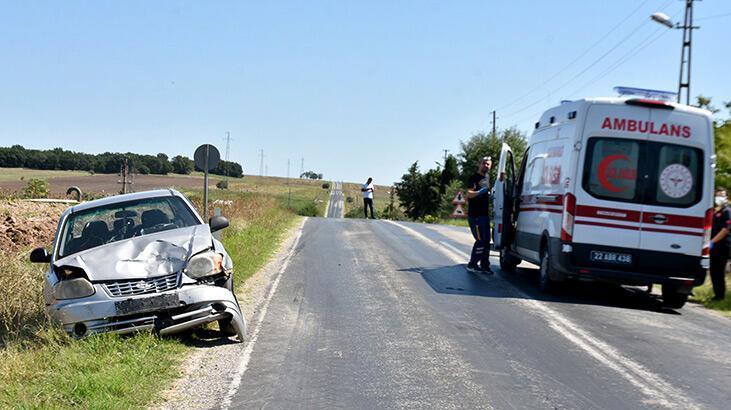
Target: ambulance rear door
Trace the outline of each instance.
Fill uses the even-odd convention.
[[[710,124],[705,116],[670,108],[650,110],[650,127],[647,162],[648,174],[641,227],[640,249],[645,250],[700,256],[703,244],[704,224],[704,216],[709,207],[712,186],[707,182],[711,176],[707,164],[712,152],[712,142]],[[663,261],[643,259],[643,263],[646,267],[661,266]]]

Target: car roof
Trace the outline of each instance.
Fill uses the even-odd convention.
[[[130,201],[157,197],[182,196],[179,192],[173,189],[159,189],[155,190],[145,191],[111,196],[99,199],[81,203],[68,208],[64,213],[73,213],[83,211],[89,209]]]

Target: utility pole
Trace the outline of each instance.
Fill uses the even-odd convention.
[[[121,178],[117,183],[122,184],[122,188],[121,193],[126,194],[128,189],[128,185],[132,185],[132,181],[128,180],[130,177],[128,158],[125,157],[120,167],[120,172],[119,174]]]
[[[300,177],[301,179],[305,171],[304,170],[304,159],[302,156],[301,161],[301,165],[299,178]]]
[[[269,164],[265,165],[265,175],[263,176],[268,176],[268,165]]]
[[[226,133],[226,142],[225,161],[229,163],[230,145],[230,133],[228,130]],[[228,178],[228,166],[224,166],[225,174],[225,180],[229,179]]]
[[[701,28],[697,26],[693,26],[693,2],[696,0],[685,0],[685,16],[683,26],[676,25],[676,28],[683,30],[683,39],[681,51],[681,61],[677,102],[680,103],[684,91],[685,93],[685,104],[690,105],[690,86],[691,72],[692,30]]]
[[[443,149],[444,153],[444,164],[443,164],[446,168],[446,163],[448,152],[450,150],[446,149]]]
[[[260,159],[259,176],[261,176],[263,175],[264,167],[264,150],[262,149],[260,149],[260,156],[259,154]]]
[[[497,137],[496,130],[496,112],[494,109],[492,112],[492,135],[495,137]]]

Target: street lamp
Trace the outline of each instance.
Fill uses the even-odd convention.
[[[683,39],[681,51],[681,59],[679,81],[677,97],[677,102],[680,103],[684,91],[685,93],[685,104],[690,105],[690,88],[691,66],[691,58],[692,30],[700,28],[697,26],[693,26],[692,22],[693,18],[693,2],[696,0],[685,0],[685,17],[683,25],[679,23],[673,23],[669,16],[661,12],[654,13],[650,16],[652,20],[669,28],[683,29]]]
[[[669,28],[674,28],[674,26],[670,18],[667,14],[660,12],[656,12],[651,15],[651,19]]]

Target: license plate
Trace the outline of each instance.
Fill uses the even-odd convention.
[[[115,302],[115,307],[117,315],[124,315],[171,309],[179,306],[179,298],[177,294],[166,294],[149,297],[130,299]]]
[[[632,254],[617,253],[613,252],[597,251],[592,250],[590,254],[590,260],[594,262],[599,262],[612,264],[627,265],[632,265]]]

